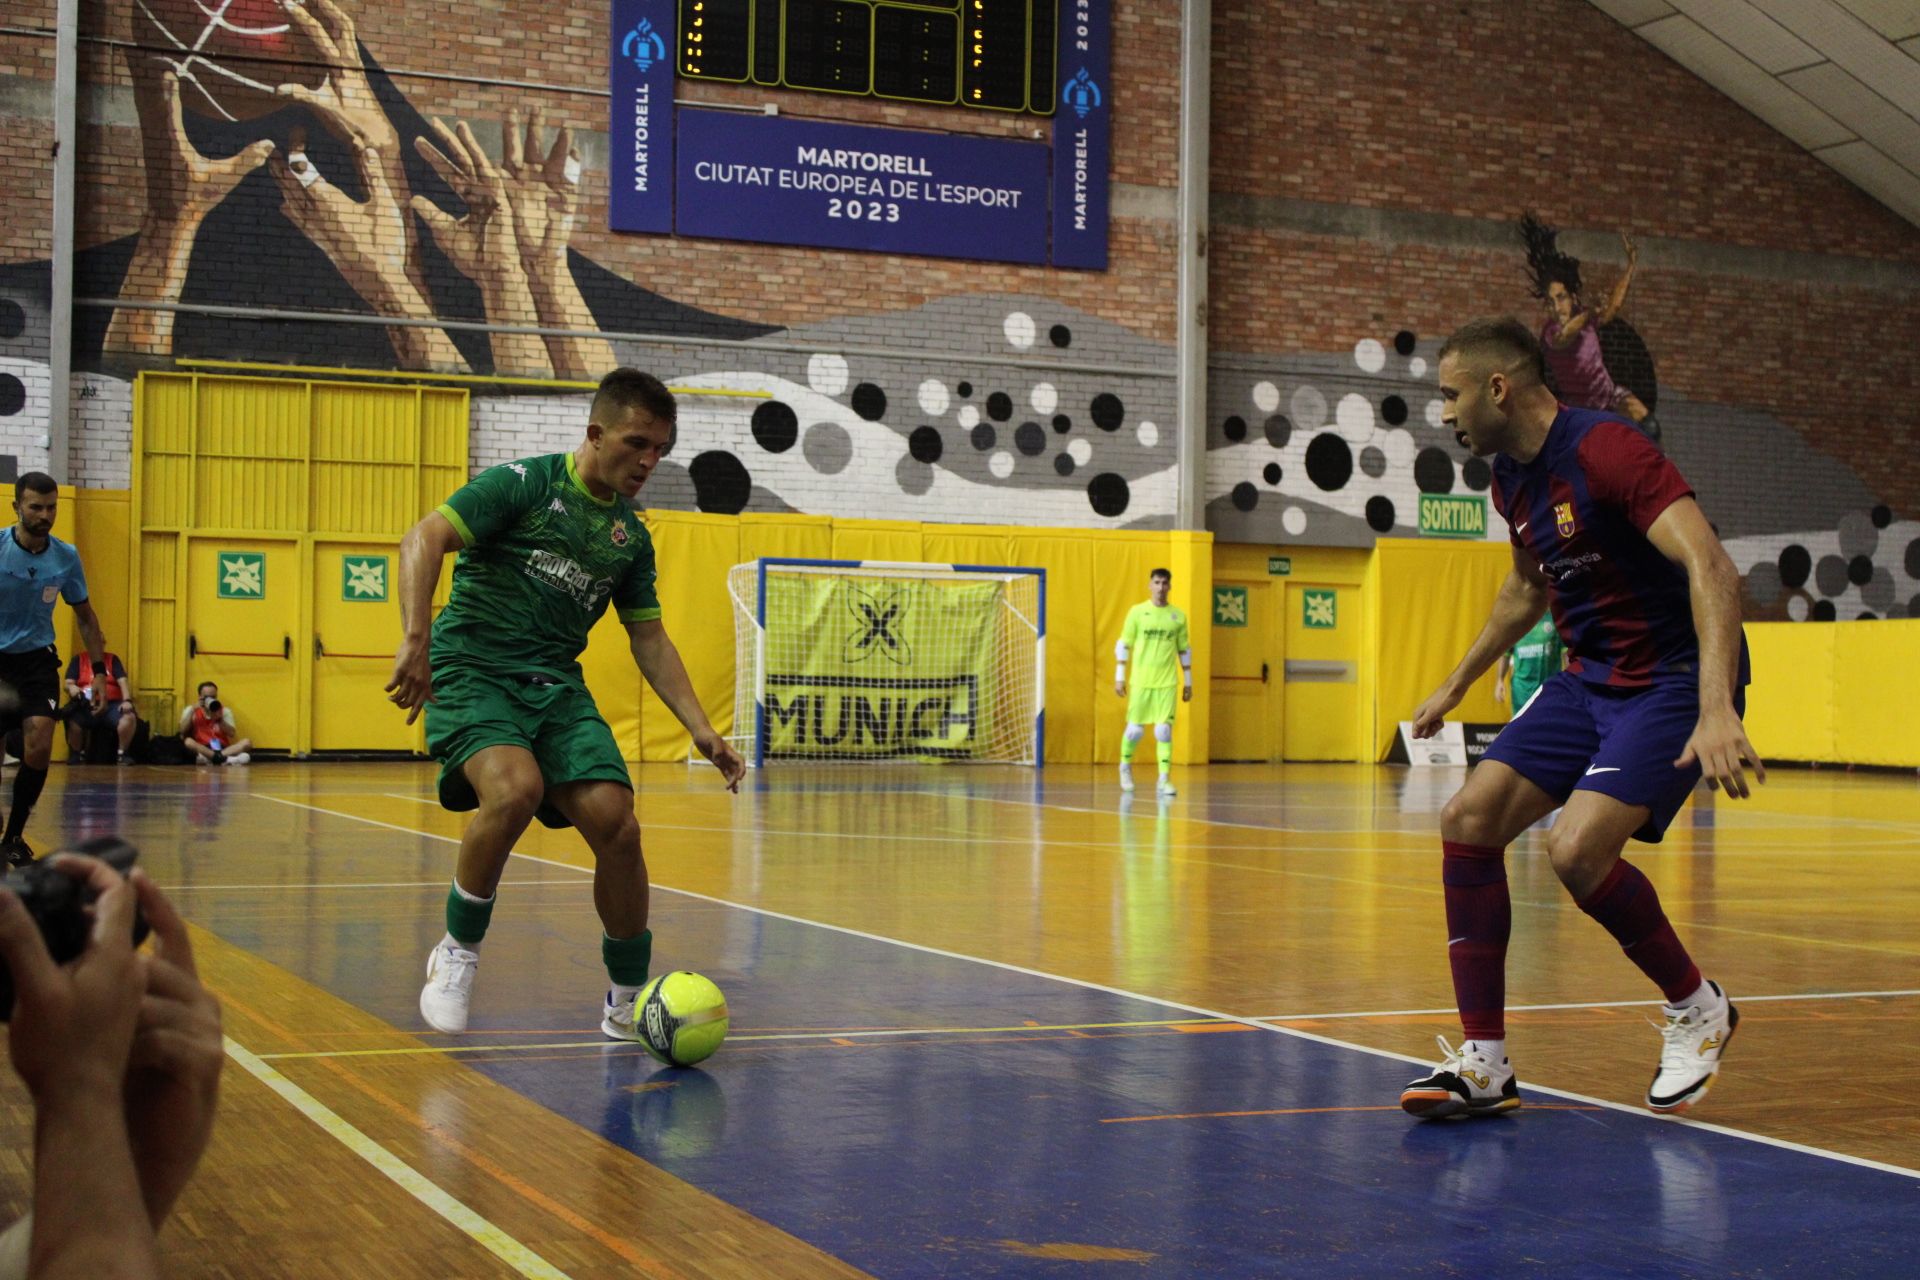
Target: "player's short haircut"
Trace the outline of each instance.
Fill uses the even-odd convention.
[[[628,367],[620,367],[606,374],[601,380],[590,410],[590,420],[609,428],[633,410],[640,409],[669,426],[669,449],[677,436],[677,404],[672,392],[654,375]]]
[[[1451,356],[1482,372],[1530,373],[1533,380],[1544,384],[1548,378],[1544,354],[1538,341],[1530,330],[1517,319],[1510,316],[1477,318],[1457,330],[1445,341],[1435,362]]]
[[[1168,569],[1164,568],[1155,568],[1149,573],[1150,580],[1157,578],[1166,578],[1170,583],[1172,575]]]
[[[19,501],[25,492],[30,491],[37,494],[57,493],[58,489],[57,481],[51,475],[33,470],[18,477],[15,488],[15,503]]]

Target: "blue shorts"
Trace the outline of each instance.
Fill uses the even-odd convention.
[[[1681,769],[1674,766],[1699,720],[1698,685],[1686,679],[1637,688],[1618,688],[1591,684],[1566,671],[1549,679],[1490,744],[1483,758],[1503,763],[1562,803],[1576,790],[1593,790],[1628,805],[1648,807],[1651,816],[1633,838],[1657,844],[1703,774],[1697,764]],[[1735,710],[1744,714],[1744,687],[1735,693]]]

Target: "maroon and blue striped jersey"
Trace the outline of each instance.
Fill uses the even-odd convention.
[[[1632,688],[1673,680],[1698,680],[1699,654],[1687,573],[1653,546],[1646,533],[1668,506],[1695,493],[1673,463],[1640,432],[1614,413],[1561,406],[1539,455],[1525,464],[1501,454],[1494,459],[1492,496],[1517,548],[1536,562],[1549,579],[1552,615],[1569,654],[1568,671],[1593,684]],[[1742,636],[1737,683],[1748,682],[1748,656]]]

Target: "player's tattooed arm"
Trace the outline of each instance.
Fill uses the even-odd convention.
[[[1765,767],[1746,735],[1734,703],[1741,639],[1740,575],[1694,498],[1686,497],[1670,503],[1647,529],[1647,537],[1662,554],[1686,571],[1699,650],[1699,720],[1675,765],[1684,768],[1697,762],[1709,783],[1737,799],[1750,794],[1743,766],[1752,766],[1757,780],[1765,783]]]

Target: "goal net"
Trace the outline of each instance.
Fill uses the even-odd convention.
[[[731,743],[756,767],[775,760],[852,761],[905,758],[1035,764],[1041,757],[1044,727],[1045,573],[1037,568],[764,558],[733,567],[729,579],[736,634],[736,698]]]

